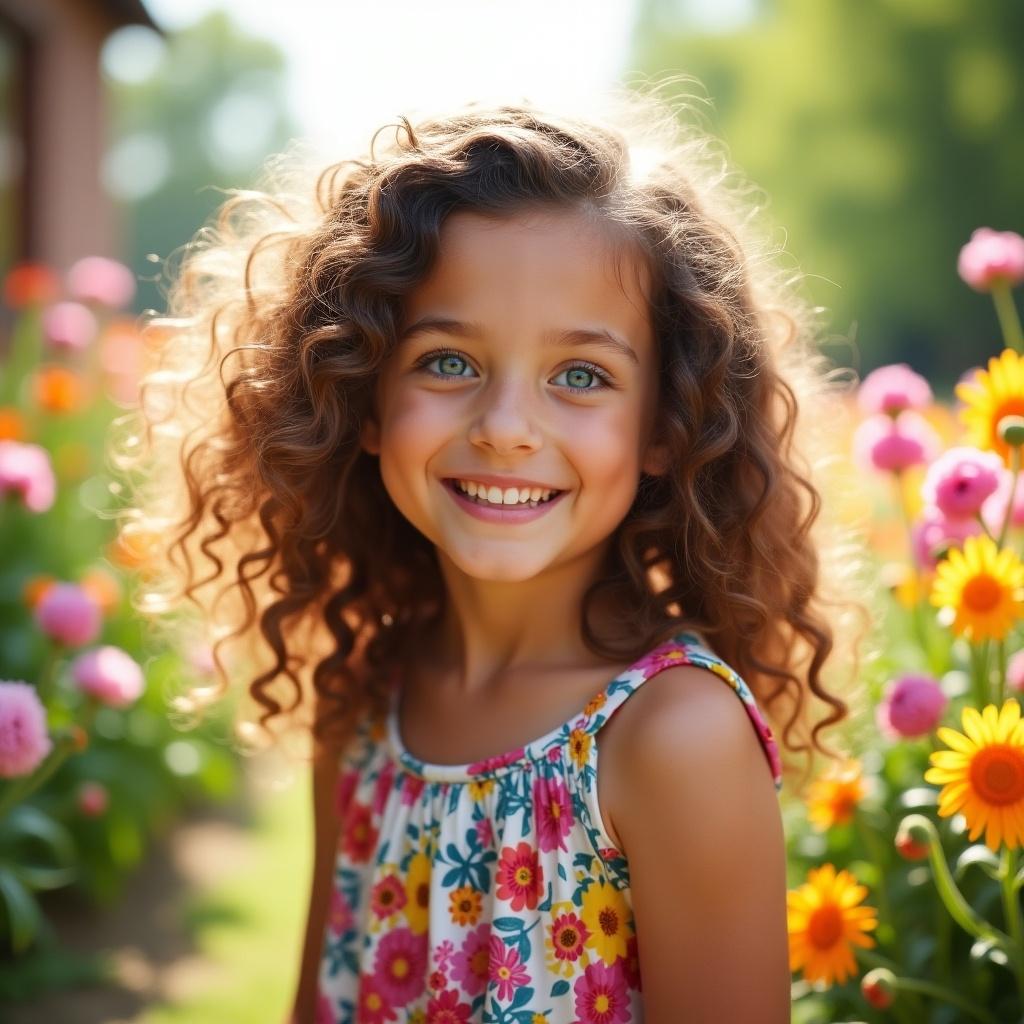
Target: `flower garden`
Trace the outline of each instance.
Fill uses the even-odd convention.
[[[846,470],[857,477],[860,503],[848,514],[867,518],[877,571],[882,653],[870,671],[870,729],[855,735],[856,754],[813,779],[806,802],[783,798],[789,861],[788,922],[794,1022],[895,1021],[905,1024],[1003,1023],[1024,1021],[1024,937],[1020,893],[1024,880],[1024,726],[1019,705],[1024,686],[1024,480],[1024,340],[1012,290],[1024,282],[1024,237],[980,227],[960,252],[958,269],[965,286],[991,295],[1001,338],[985,366],[967,368],[955,389],[955,408],[937,402],[927,379],[907,364],[885,365],[865,375],[854,396],[856,415]],[[55,971],[60,943],[47,910],[72,888],[101,910],[118,899],[124,880],[192,801],[226,799],[238,784],[239,764],[217,715],[198,725],[175,713],[173,692],[212,673],[210,649],[200,639],[188,650],[168,649],[141,628],[145,610],[132,605],[132,586],[161,537],[121,514],[118,467],[103,464],[112,422],[135,404],[151,341],[126,312],[135,288],[133,273],[116,261],[87,256],[62,276],[39,264],[20,264],[4,280],[3,297],[11,322],[0,378],[0,916],[0,1000],[27,1000],[57,984],[105,983],[102,956],[71,980]]]

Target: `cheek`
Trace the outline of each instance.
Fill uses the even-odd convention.
[[[591,417],[582,425],[577,423],[575,432],[565,435],[569,438],[567,452],[575,464],[584,486],[600,486],[609,497],[628,490],[631,502],[640,471],[639,410],[632,405],[616,409],[602,410],[602,414]]]

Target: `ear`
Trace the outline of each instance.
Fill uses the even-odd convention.
[[[368,414],[361,425],[360,434],[360,446],[368,453],[374,455],[380,455],[380,428],[376,419],[372,414]]]

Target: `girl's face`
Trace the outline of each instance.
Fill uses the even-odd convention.
[[[462,210],[447,217],[441,233],[441,250],[432,271],[407,298],[397,346],[377,381],[375,415],[363,425],[363,449],[379,456],[383,483],[400,512],[468,577],[494,581],[524,581],[596,550],[613,532],[633,503],[641,472],[664,472],[663,451],[649,444],[656,410],[658,359],[645,296],[647,269],[624,256],[621,286],[614,273],[616,251],[597,227],[575,211],[539,212],[499,220]],[[541,516],[494,521],[475,517],[451,489],[452,480],[474,481],[482,477],[509,477],[565,492]],[[606,332],[618,340],[574,336],[573,331]]]

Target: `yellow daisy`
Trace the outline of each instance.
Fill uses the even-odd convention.
[[[1001,456],[1007,467],[1011,466],[1011,449],[999,436],[998,423],[1006,415],[1024,415],[1024,361],[1015,350],[1007,348],[998,356],[988,359],[988,370],[979,369],[970,380],[957,384],[953,392],[964,404],[958,416],[967,429],[968,435],[964,443],[996,452]]]
[[[850,945],[872,948],[876,942],[864,932],[878,927],[876,908],[858,905],[869,892],[845,868],[837,872],[833,864],[827,863],[809,871],[807,882],[796,889],[787,891],[787,917],[790,971],[802,970],[805,979],[811,983],[821,981],[830,986],[835,981],[843,984],[849,975],[856,972],[856,964]]]
[[[627,955],[628,940],[635,934],[630,921],[629,909],[622,892],[600,878],[589,886],[583,894],[580,915],[589,932],[585,942],[586,948],[594,950],[607,966],[612,966],[617,959]]]
[[[838,766],[834,764],[822,776],[811,783],[807,797],[808,818],[818,831],[824,831],[835,825],[850,822],[858,805],[866,793],[866,787],[863,779],[860,760],[853,758],[848,758]]]
[[[956,612],[951,628],[958,635],[963,635],[972,643],[989,638],[1000,640],[1005,638],[1017,619],[1024,617],[1024,568],[1015,552],[1009,548],[1000,549],[988,535],[967,536],[961,549],[955,546],[949,549],[948,556],[937,564],[929,602],[939,607],[951,606]]]
[[[426,854],[418,851],[409,861],[405,883],[407,901],[402,908],[409,923],[410,930],[417,936],[427,931],[429,923],[429,904],[431,869],[431,858]]]
[[[938,814],[945,817],[961,812],[970,827],[969,838],[973,841],[985,829],[985,845],[995,853],[1002,842],[1012,849],[1019,848],[1024,836],[1024,728],[1018,701],[1012,698],[1005,701],[1000,712],[993,704],[986,705],[982,712],[969,705],[964,707],[961,714],[964,734],[948,727],[939,727],[936,732],[938,738],[953,749],[931,753],[929,759],[934,766],[924,773],[924,780],[943,785],[938,801]]]

